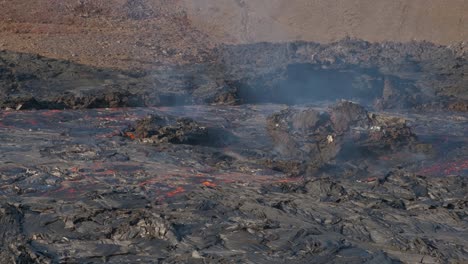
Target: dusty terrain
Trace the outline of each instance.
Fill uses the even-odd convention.
[[[28,1],[0,0],[0,263],[380,263],[465,263],[468,259],[468,159],[468,54],[466,49],[468,4],[465,0],[354,1],[132,0],[41,0]]]
[[[102,0],[92,1],[65,0],[60,1],[36,0],[27,2],[7,1],[0,2],[0,49],[10,50],[25,53],[39,54],[51,58],[64,59],[92,66],[118,68],[123,69],[146,68],[166,62],[198,61],[203,60],[204,52],[212,46],[209,36],[193,27],[182,9],[173,1],[158,0],[154,1],[127,1],[123,0],[107,1]]]
[[[18,52],[39,54],[51,58],[64,59],[93,66],[125,69],[132,68],[147,68],[166,62],[202,61],[207,59],[206,52],[215,45],[222,43],[238,44],[264,41],[281,42],[300,40],[326,43],[340,40],[346,36],[373,42],[390,41],[406,42],[413,41],[429,41],[437,44],[452,45],[454,49],[466,49],[468,38],[468,3],[463,0],[442,1],[438,0],[422,1],[353,0],[313,1],[258,0],[254,1],[232,0],[215,1],[211,0],[184,1],[178,0],[95,0],[68,0],[58,1],[36,0],[24,2],[5,0],[0,2],[0,48]]]

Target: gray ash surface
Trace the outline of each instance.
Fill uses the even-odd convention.
[[[346,101],[328,105],[295,106],[277,105],[203,106],[69,110],[3,111],[0,116],[0,252],[3,262],[32,263],[94,262],[121,263],[137,262],[156,263],[416,263],[464,262],[467,258],[467,190],[468,162],[466,155],[468,116],[462,113],[405,111],[375,112]],[[284,151],[280,146],[286,140],[297,144],[296,154]],[[204,144],[204,140],[186,141],[194,135],[196,139],[214,135],[220,144]],[[326,159],[315,154],[317,144],[328,155]]]

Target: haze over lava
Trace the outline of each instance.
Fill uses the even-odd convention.
[[[467,33],[468,0],[47,0],[0,0],[0,263],[377,263],[464,263],[468,261],[468,72]]]

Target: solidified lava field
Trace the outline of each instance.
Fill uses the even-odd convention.
[[[347,40],[330,44],[297,42],[278,44],[267,43],[218,47],[205,62],[163,66],[150,71],[124,71],[94,68],[28,54],[0,52],[0,213],[0,262],[11,263],[417,263],[462,263],[468,260],[467,184],[468,168],[468,96],[466,56],[444,47],[426,43],[399,44],[395,43],[373,44],[361,41]]]

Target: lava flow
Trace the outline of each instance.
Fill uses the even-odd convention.
[[[16,197],[31,208],[21,207],[26,222],[39,218],[40,225],[31,225],[31,240],[41,246],[74,243],[97,239],[101,245],[113,245],[119,241],[158,241],[153,251],[165,242],[169,247],[184,241],[192,246],[224,240],[223,247],[234,250],[283,247],[289,252],[297,251],[297,245],[311,245],[309,241],[317,241],[321,252],[335,252],[344,248],[358,252],[369,243],[383,249],[418,243],[446,258],[453,258],[462,251],[453,250],[446,254],[429,246],[436,242],[438,248],[445,249],[445,235],[437,236],[437,241],[421,240],[411,233],[401,233],[406,228],[433,233],[432,222],[447,218],[449,211],[462,216],[468,166],[464,149],[467,139],[457,133],[467,125],[465,119],[448,118],[444,126],[438,126],[438,115],[418,116],[418,123],[407,123],[404,113],[394,113],[398,118],[377,112],[371,113],[358,104],[344,101],[331,105],[288,107],[272,104],[265,105],[219,106],[69,110],[50,110],[3,112],[0,121],[0,197]],[[463,220],[451,220],[452,229],[443,229],[458,243],[464,239],[462,234],[451,231],[463,226]],[[386,257],[401,258],[399,251],[366,253],[363,258]],[[408,247],[408,251],[422,257],[427,253]],[[60,238],[51,237],[50,229],[60,230]],[[364,236],[360,233],[371,227],[376,231]],[[386,240],[387,236],[398,237],[398,242]],[[347,246],[340,244],[343,239],[353,241]],[[208,250],[200,250],[207,256],[212,253]],[[64,254],[59,248],[53,254]],[[415,118],[409,113],[407,119]]]

